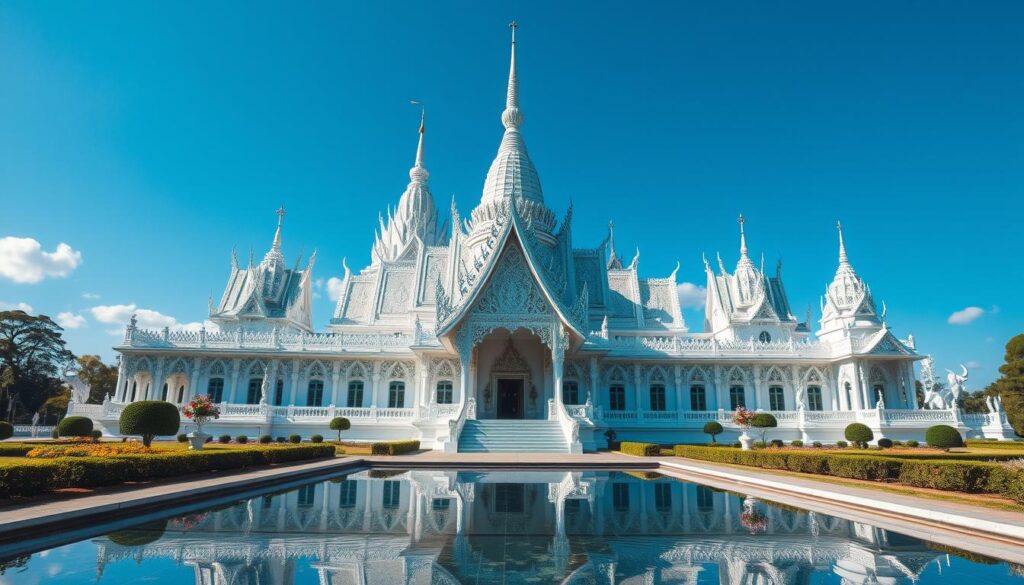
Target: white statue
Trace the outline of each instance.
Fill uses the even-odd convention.
[[[952,403],[955,404],[959,401],[960,395],[966,391],[965,383],[968,378],[968,369],[961,363],[962,374],[955,373],[947,369],[947,377],[948,387],[952,397]]]

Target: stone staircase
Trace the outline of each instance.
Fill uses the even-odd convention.
[[[467,420],[459,437],[458,452],[480,453],[493,452],[536,452],[569,453],[568,445],[557,421],[543,420],[526,420],[511,419],[507,420]]]

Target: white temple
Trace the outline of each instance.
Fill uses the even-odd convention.
[[[671,443],[708,441],[701,431],[706,421],[722,422],[729,442],[740,432],[730,418],[736,406],[773,412],[779,422],[770,439],[835,442],[852,421],[869,425],[877,438],[920,439],[931,424],[951,424],[969,436],[1008,437],[1013,434],[1002,412],[964,416],[956,408],[918,409],[913,362],[922,358],[910,337],[903,341],[891,331],[868,286],[852,266],[839,228],[838,268],[825,290],[816,331],[793,315],[779,266],[771,276],[750,257],[744,218],[740,217],[739,259],[731,273],[719,255],[716,268],[704,261],[708,294],[703,333],[689,333],[676,295],[678,266],[664,277],[641,277],[638,254],[626,264],[616,251],[611,224],[605,241],[579,248],[572,239],[572,207],[560,222],[546,202],[537,169],[528,154],[522,130],[514,30],[501,142],[485,179],[479,204],[464,219],[454,204],[443,221],[429,187],[421,121],[415,159],[405,191],[379,227],[367,268],[353,274],[346,265],[340,299],[325,331],[314,330],[311,307],[313,259],[285,264],[281,209],[272,246],[260,262],[241,267],[234,253],[225,293],[209,314],[218,331],[144,331],[129,323],[122,345],[117,393],[102,405],[75,404],[72,411],[89,416],[113,435],[122,405],[140,399],[160,399],[183,405],[195,394],[208,394],[222,404],[222,416],[209,432],[250,435],[326,434],[329,419],[345,415],[352,423],[349,439],[417,438],[425,447],[453,451],[590,451],[606,445],[605,432],[612,429],[619,439]]]

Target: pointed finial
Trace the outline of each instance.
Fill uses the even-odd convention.
[[[282,205],[275,213],[278,217],[278,222],[273,242],[272,249],[279,252],[281,248],[281,231],[283,218],[286,214],[285,208]]]
[[[741,257],[746,257],[748,252],[746,243],[744,226],[745,222],[744,216],[741,212],[738,217],[738,223],[740,228],[741,242],[741,247],[740,249]]]
[[[418,101],[410,101],[412,105],[421,107],[421,121],[418,132],[418,144],[414,166],[409,173],[411,181],[423,184],[427,182],[429,175],[424,165],[424,146],[425,124],[425,107],[423,103]]]
[[[840,264],[848,264],[848,259],[845,247],[841,223],[840,221],[837,221],[836,227],[838,232],[839,240],[839,260]]]
[[[506,101],[506,107],[502,114],[502,122],[506,129],[511,129],[518,128],[522,123],[522,116],[519,111],[518,92],[518,85],[516,67],[515,34],[518,24],[515,20],[508,25],[512,30],[511,55]]]

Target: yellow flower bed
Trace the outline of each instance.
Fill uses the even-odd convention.
[[[47,445],[34,448],[27,453],[25,457],[34,458],[81,457],[107,457],[121,455],[128,455],[149,454],[154,452],[140,443],[132,442],[108,443],[82,443],[62,445]]]

